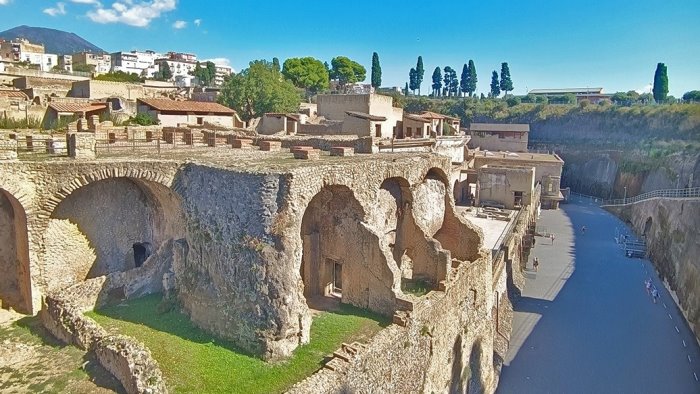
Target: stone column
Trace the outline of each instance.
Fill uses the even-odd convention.
[[[95,134],[91,133],[70,133],[67,135],[68,151],[69,157],[76,159],[96,159],[96,149],[95,151],[96,141]]]

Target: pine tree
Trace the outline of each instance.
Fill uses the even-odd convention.
[[[433,95],[436,97],[440,96],[440,92],[442,87],[442,75],[440,67],[436,67],[433,73],[432,78],[432,83]]]
[[[665,101],[668,93],[668,83],[667,66],[663,63],[658,63],[657,66],[654,77],[653,89],[652,90],[654,99],[657,103],[661,103]]]
[[[173,77],[172,71],[167,61],[163,61],[160,66],[160,72],[163,80],[168,81],[172,79]]]
[[[468,91],[468,86],[469,82],[468,80],[469,76],[469,72],[468,65],[465,63],[462,70],[460,81],[460,90],[464,96]]]
[[[505,96],[507,96],[508,92],[513,90],[513,85],[507,61],[501,64],[500,86],[500,90],[503,91]]]
[[[418,91],[419,96],[420,94],[420,90],[422,82],[424,78],[424,67],[423,63],[422,56],[419,56],[417,62],[417,66],[415,70],[416,72],[416,87]]]
[[[444,83],[444,87],[445,95],[449,97],[451,92],[451,83],[452,69],[450,66],[446,66],[445,68],[444,66],[444,78],[443,76]]]
[[[273,71],[280,72],[281,70],[279,59],[277,57],[273,57],[272,63]]]
[[[405,85],[404,91],[404,95],[407,96],[408,96],[409,92],[409,86],[408,81]]]
[[[382,74],[378,55],[375,51],[372,56],[371,79],[371,86],[377,89],[380,87]]]
[[[494,70],[492,73],[492,77],[490,87],[490,93],[491,97],[495,98],[499,97],[501,92],[500,87],[498,75],[498,73]]]
[[[467,68],[468,68],[468,75],[467,82],[468,80],[467,93],[468,91],[470,98],[476,90],[478,81],[475,66],[473,60],[469,60]]]

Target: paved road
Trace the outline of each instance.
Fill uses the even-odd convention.
[[[648,261],[626,258],[614,241],[615,227],[624,227],[622,222],[598,207],[585,203],[564,204],[559,211],[543,211],[538,223],[557,235],[553,246],[548,239],[539,237],[530,257],[540,257],[539,272],[528,272],[527,286],[522,299],[516,304],[511,346],[502,371],[497,393],[700,393],[700,385],[693,373],[700,379],[700,349],[685,321]],[[650,276],[661,294],[660,303],[654,304],[646,292],[643,281]],[[578,230],[584,225],[588,228],[585,235]]]

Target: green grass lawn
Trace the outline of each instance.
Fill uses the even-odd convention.
[[[87,314],[108,330],[131,336],[145,343],[161,366],[170,392],[189,393],[270,393],[281,392],[318,370],[324,364],[324,358],[340,347],[341,342],[364,341],[389,324],[389,319],[376,316],[363,310],[345,305],[340,306],[337,311],[321,313],[314,318],[311,330],[311,343],[298,348],[291,359],[280,363],[267,363],[238,349],[230,343],[219,339],[195,327],[185,315],[176,310],[163,313],[158,313],[162,295],[153,295],[129,301],[127,305],[114,306]]]
[[[27,316],[13,323],[0,325],[0,393],[58,393],[95,394],[123,392],[119,382],[108,372],[102,368],[94,358],[73,346],[61,344],[46,331],[36,316]]]

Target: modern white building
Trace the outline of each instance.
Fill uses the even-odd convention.
[[[128,73],[134,73],[144,77],[152,77],[159,71],[159,67],[156,64],[156,59],[164,57],[160,54],[150,50],[142,52],[141,51],[119,52],[111,53],[111,61],[112,71],[120,71]]]
[[[194,71],[197,63],[197,59],[196,55],[184,53],[168,52],[164,57],[156,59],[155,63],[162,71],[164,63],[167,63],[172,74],[171,80],[176,81],[178,77],[190,77],[192,72]]]
[[[216,73],[214,81],[215,86],[221,86],[224,84],[225,78],[229,76],[233,73],[233,69],[231,67],[223,65],[216,65]]]
[[[81,52],[79,53],[74,53],[72,56],[73,66],[84,64],[88,65],[92,67],[94,72],[98,74],[108,73],[111,69],[111,56],[108,54],[99,54],[88,52]]]
[[[0,41],[0,59],[12,62],[26,62],[34,65],[38,65],[41,71],[49,71],[54,67],[58,65],[58,56],[54,54],[46,54],[43,44],[35,44],[23,39],[12,41]]]

